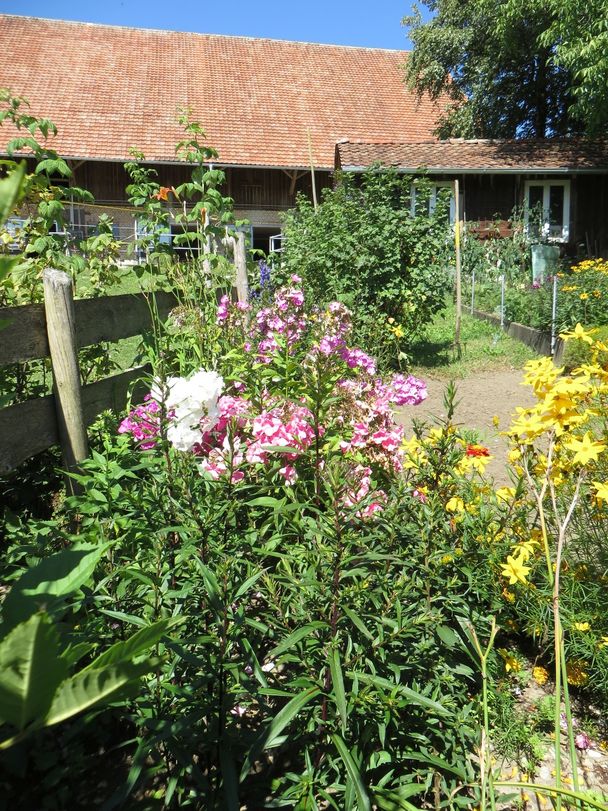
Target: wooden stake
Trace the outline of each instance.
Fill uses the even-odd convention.
[[[459,194],[459,181],[455,178],[454,185],[455,213],[455,250],[456,272],[456,302],[455,333],[454,344],[459,356],[461,350],[460,346],[461,326],[462,311],[461,288],[461,264],[460,241],[460,217]]]
[[[247,271],[246,254],[245,233],[239,230],[234,239],[234,255],[236,271],[236,280],[237,298],[239,302],[247,303],[249,298]]]
[[[47,332],[52,365],[56,413],[60,440],[65,467],[68,472],[78,471],[79,463],[88,456],[89,450],[82,405],[80,374],[77,350],[74,307],[71,278],[65,272],[53,269],[46,269],[43,274],[43,282]],[[68,490],[73,493],[78,490],[73,481],[68,478]]]
[[[316,187],[314,165],[313,161],[312,144],[311,137],[310,128],[307,128],[307,136],[308,144],[309,158],[311,169],[312,193],[313,197],[313,201],[315,212],[317,209],[317,204]]]

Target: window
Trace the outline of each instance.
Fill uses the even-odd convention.
[[[422,190],[416,188],[416,181],[412,184],[411,191],[411,213],[413,217],[417,214],[431,215],[435,210],[438,202],[442,199],[442,195],[449,195],[449,220],[450,224],[454,223],[456,214],[455,210],[454,185],[453,181],[438,181],[428,185],[429,192],[428,199],[426,199],[426,193],[422,195]],[[462,191],[459,194],[459,206],[461,218],[462,217],[464,198]]]
[[[545,238],[557,242],[567,242],[569,238],[570,192],[570,180],[550,181],[526,181],[524,203],[526,232],[531,239]]]

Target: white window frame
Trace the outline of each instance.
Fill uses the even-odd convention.
[[[524,186],[524,220],[526,233],[529,238],[534,238],[530,232],[530,217],[529,194],[530,187],[543,187],[543,214],[541,230],[542,237],[550,242],[565,243],[569,241],[570,229],[570,189],[571,183],[570,179],[560,180],[548,179],[540,180],[526,180]],[[550,190],[552,186],[560,186],[564,189],[562,215],[562,225],[560,234],[551,233],[550,216]]]
[[[450,225],[454,225],[456,214],[456,210],[454,192],[454,181],[435,181],[429,183],[430,188],[429,205],[429,215],[433,213],[437,205],[438,200],[438,196],[444,189],[450,189],[450,197],[449,220]],[[410,212],[413,217],[416,213],[416,187],[417,181],[413,181],[411,188],[411,197]],[[461,211],[463,210],[463,192],[460,193]]]

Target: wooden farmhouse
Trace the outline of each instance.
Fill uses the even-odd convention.
[[[378,162],[412,177],[424,173],[431,186],[429,205],[432,207],[441,189],[454,189],[454,178],[459,180],[460,200],[459,214],[481,236],[505,236],[511,233],[513,211],[519,211],[529,232],[536,230],[542,239],[560,245],[569,253],[582,252],[599,255],[608,253],[608,141],[574,138],[539,140],[434,140],[416,143],[345,140],[336,144],[335,169],[357,173]],[[452,193],[450,217],[454,217],[455,203]],[[415,200],[415,185],[412,191],[412,206]]]
[[[32,115],[51,118],[59,130],[51,146],[71,163],[74,185],[88,189],[95,196],[95,205],[73,206],[70,226],[77,235],[93,232],[101,212],[113,216],[116,235],[127,242],[137,232],[137,222],[124,194],[128,179],[123,167],[132,147],[143,152],[164,187],[185,181],[190,170],[176,159],[175,146],[184,135],[177,120],[178,107],[188,106],[205,128],[208,144],[219,152],[215,166],[225,171],[224,193],[233,198],[237,219],[248,219],[252,246],[267,251],[281,228],[281,214],[294,205],[298,191],[311,197],[313,172],[317,196],[332,183],[335,169],[356,173],[377,162],[414,176],[425,173],[433,184],[430,206],[441,188],[452,187],[454,178],[460,179],[461,213],[483,235],[508,233],[513,210],[540,210],[542,235],[571,251],[608,252],[608,143],[575,139],[555,141],[438,141],[434,135],[441,108],[405,88],[403,68],[408,52],[252,38],[139,29],[0,14],[0,84],[29,100]],[[0,153],[15,133],[6,126],[0,128]]]

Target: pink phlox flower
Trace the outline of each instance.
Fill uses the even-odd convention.
[[[296,274],[291,274],[290,279],[293,284],[300,284],[302,281],[301,277]]]
[[[394,452],[400,447],[402,440],[402,433],[397,429],[393,431],[388,431],[385,429],[380,429],[371,436],[371,441],[377,445],[379,445],[386,450],[390,452]]]
[[[414,489],[412,493],[412,497],[417,499],[418,500],[422,503],[426,503],[427,501],[427,496],[425,492],[420,490],[418,488]]]
[[[295,467],[291,465],[286,465],[278,470],[284,478],[286,485],[290,486],[294,484],[298,477]]]
[[[377,490],[374,495],[376,500],[372,502],[361,510],[359,514],[360,517],[365,520],[371,518],[379,512],[383,511],[384,509],[387,497],[385,492],[381,490]]]
[[[268,452],[263,449],[261,442],[252,442],[247,446],[245,454],[248,464],[267,464],[269,457]]]
[[[229,314],[230,299],[228,295],[224,294],[220,299],[216,314],[216,320],[218,325],[220,325],[227,321]]]
[[[161,405],[148,394],[144,399],[144,403],[138,406],[130,412],[128,416],[121,422],[118,429],[118,433],[130,433],[136,441],[140,443],[141,449],[145,450],[153,448],[156,444],[157,438],[160,432]]]
[[[238,311],[244,312],[248,312],[251,308],[250,304],[247,302],[245,302],[240,301],[236,303],[236,307]]]
[[[338,353],[350,368],[361,368],[368,374],[373,376],[376,372],[376,367],[374,359],[358,348],[351,349],[345,348]]]
[[[425,383],[421,380],[411,375],[406,377],[401,374],[397,374],[393,378],[389,385],[391,401],[396,405],[417,405],[427,398],[427,388]]]

